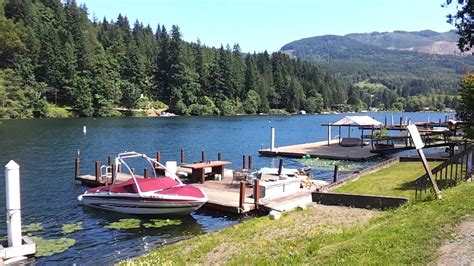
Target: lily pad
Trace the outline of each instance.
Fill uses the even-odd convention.
[[[62,228],[63,234],[67,234],[75,232],[83,229],[82,224],[82,222],[76,222],[78,223],[66,224],[62,225]]]
[[[36,244],[36,252],[35,256],[38,257],[43,257],[50,256],[54,254],[61,253],[65,251],[71,247],[75,244],[76,240],[70,238],[48,239],[44,239],[40,237],[33,237],[31,238]]]
[[[22,226],[22,232],[27,234],[30,235],[30,233],[41,231],[43,230],[43,225],[40,223],[33,223],[31,224],[30,224]]]
[[[107,225],[106,228],[117,229],[135,229],[140,228],[140,222],[142,222],[138,219],[121,219],[117,222],[114,222]]]
[[[161,219],[151,219],[149,220],[153,223],[145,223],[143,226],[146,228],[160,228],[166,226],[174,225],[178,225],[182,224],[182,221],[180,220]]]

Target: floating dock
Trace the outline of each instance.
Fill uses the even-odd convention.
[[[378,155],[371,152],[372,148],[370,145],[366,146],[344,147],[339,144],[338,140],[332,140],[328,146],[328,141],[322,141],[318,142],[286,146],[275,148],[273,150],[269,149],[263,149],[259,150],[259,154],[267,156],[284,156],[288,157],[301,158],[305,156],[310,156],[313,158],[317,158],[335,160],[364,161],[370,160],[378,156]]]

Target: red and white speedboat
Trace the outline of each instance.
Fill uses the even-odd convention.
[[[111,185],[98,187],[89,189],[77,199],[84,205],[96,208],[123,213],[134,214],[160,214],[179,215],[188,214],[200,208],[203,204],[207,202],[207,197],[200,188],[190,185],[184,185],[175,174],[169,171],[165,172],[170,176],[162,177],[157,177],[154,170],[154,177],[149,178],[137,177],[125,161],[126,159],[137,158],[142,158],[148,161],[153,170],[157,166],[166,170],[166,167],[157,161],[143,154],[132,152],[120,153],[115,160],[115,165],[120,164],[123,169],[127,169],[131,177],[128,181],[118,183],[116,178]],[[117,171],[113,176],[118,176]]]

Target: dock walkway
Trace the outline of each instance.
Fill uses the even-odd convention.
[[[333,160],[365,161],[372,159],[378,156],[377,154],[371,153],[372,148],[370,145],[366,146],[342,147],[337,140],[332,140],[328,146],[328,141],[324,141],[279,147],[274,149],[273,151],[269,149],[263,149],[259,150],[260,155],[273,156],[283,156],[301,158],[308,155],[314,158],[328,159]]]

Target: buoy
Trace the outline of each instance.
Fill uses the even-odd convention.
[[[86,126],[83,126],[83,133],[86,134],[87,133],[87,129]]]

